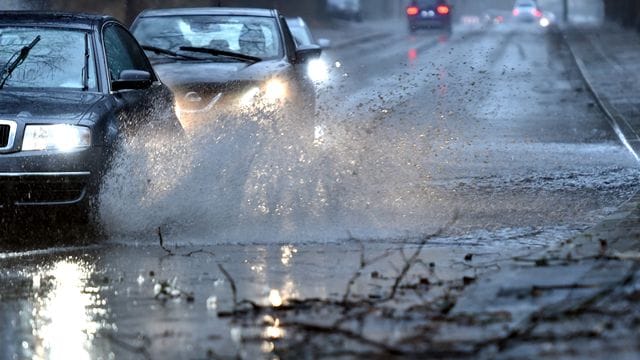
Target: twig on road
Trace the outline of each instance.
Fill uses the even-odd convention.
[[[189,257],[195,254],[201,253],[213,256],[215,256],[215,253],[213,252],[202,249],[198,249],[200,250],[195,250],[187,253],[185,254],[181,254],[181,256],[185,257]]]
[[[229,282],[232,293],[232,298],[234,310],[234,312],[238,305],[237,294],[237,290],[235,282],[231,276],[221,264],[218,264],[218,267],[223,274],[227,280]]]
[[[157,227],[157,233],[159,240],[160,247],[167,253],[167,256],[171,256],[180,255],[180,256],[189,257],[195,254],[200,253],[209,254],[207,255],[215,256],[215,253],[202,249],[191,251],[187,253],[183,254],[177,254],[172,251],[169,249],[164,245],[164,241],[161,229],[161,227]]]
[[[151,342],[147,336],[141,335],[136,336],[145,344],[139,346],[133,345],[126,341],[120,338],[112,331],[101,330],[98,334],[103,337],[109,341],[113,344],[123,349],[132,353],[136,353],[142,355],[146,359],[152,359],[152,358],[148,350]]]
[[[164,242],[162,234],[161,227],[158,227],[157,229],[157,233],[159,240],[160,247],[171,256],[175,255],[172,251],[164,246]]]
[[[406,258],[406,254],[404,252],[404,247],[402,252],[404,260],[404,264],[393,284],[389,295],[381,300],[383,302],[393,300],[400,285],[405,278],[409,271],[417,262],[424,247],[428,242],[428,241],[441,235],[444,231],[452,226],[458,220],[458,213],[456,210],[451,220],[447,224],[431,234],[424,236],[420,242],[417,248],[410,257]]]
[[[370,265],[384,258],[388,257],[390,251],[386,251],[380,255],[368,260],[365,257],[365,251],[364,244],[361,240],[357,240],[360,245],[360,264],[358,270],[352,275],[347,284],[345,292],[342,299],[343,304],[348,304],[351,293],[351,289],[355,283],[356,280],[361,276],[364,269]],[[354,240],[356,239],[350,238]]]
[[[402,350],[394,348],[382,342],[376,341],[368,338],[359,333],[346,329],[333,326],[324,326],[316,324],[299,322],[292,321],[281,325],[282,326],[293,327],[310,332],[332,334],[338,334],[367,345],[375,347],[390,355],[403,355],[404,353]]]

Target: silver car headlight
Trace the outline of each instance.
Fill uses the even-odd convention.
[[[326,63],[323,59],[313,59],[308,62],[307,67],[307,74],[311,81],[316,82],[316,83],[325,81],[328,79],[329,75],[328,67]]]
[[[45,150],[55,150],[67,152],[75,151],[85,149],[91,147],[91,131],[89,127],[63,124],[58,124],[54,125],[26,125],[24,134],[22,148],[23,151]]]
[[[288,85],[285,81],[275,78],[264,83],[262,87],[253,87],[247,90],[239,99],[239,104],[244,107],[254,106],[257,102],[266,105],[280,104],[284,103],[289,95]]]
[[[264,91],[264,96],[266,100],[271,102],[284,101],[288,94],[287,84],[285,82],[278,79],[271,79],[265,84]]]

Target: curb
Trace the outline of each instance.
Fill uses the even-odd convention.
[[[615,133],[623,144],[632,154],[636,160],[640,162],[640,149],[636,149],[629,141],[629,137],[625,135],[630,133],[635,134],[635,132],[621,114],[610,103],[610,102],[598,93],[593,84],[592,78],[585,66],[584,61],[578,56],[564,32],[562,32],[562,38],[572,57],[589,92],[591,93],[599,107],[606,116]]]

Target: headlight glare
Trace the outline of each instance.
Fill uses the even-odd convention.
[[[276,79],[272,79],[267,82],[265,86],[264,93],[265,99],[269,101],[280,101],[285,99],[287,94],[287,88],[286,83],[280,80]]]
[[[329,75],[328,71],[328,67],[326,63],[321,59],[313,59],[308,62],[307,68],[307,72],[308,76],[312,81],[317,82],[322,82],[327,80]]]
[[[257,87],[252,87],[241,96],[240,101],[240,105],[245,107],[250,106],[254,103],[256,98],[260,92],[260,89]]]
[[[55,125],[26,125],[22,147],[22,151],[47,150],[55,150],[67,152],[84,149],[91,146],[91,131],[88,127],[62,124]]]

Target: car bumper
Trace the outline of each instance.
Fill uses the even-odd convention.
[[[224,118],[227,116],[241,116],[245,118],[249,115],[262,114],[264,115],[277,113],[281,111],[285,111],[289,105],[299,105],[301,100],[298,96],[305,96],[310,99],[315,99],[315,90],[304,90],[298,93],[287,96],[281,100],[269,101],[259,98],[248,101],[243,99],[243,95],[248,92],[223,94],[221,93],[203,106],[179,106],[176,112],[179,120],[183,128],[188,132],[190,132],[203,126],[207,126],[217,119]]]
[[[102,171],[106,160],[101,148],[93,148],[84,151],[69,153],[37,152],[22,152],[0,155],[0,209],[24,207],[44,207],[51,206],[88,205],[91,197],[97,195]]]
[[[450,17],[425,17],[415,16],[417,17],[412,17],[407,20],[409,20],[409,24],[411,28],[419,28],[440,27],[445,27],[450,25],[451,21]]]
[[[514,16],[514,19],[519,22],[534,22],[539,20],[540,18],[533,15],[527,14],[522,14],[520,15]]]

